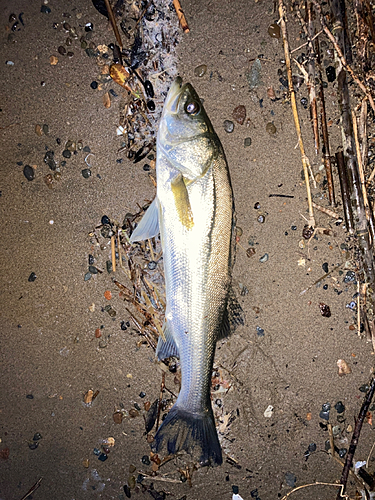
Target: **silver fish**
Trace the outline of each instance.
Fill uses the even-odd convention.
[[[132,242],[140,241],[157,235],[160,231],[164,265],[166,292],[166,309],[164,329],[165,340],[159,338],[156,355],[161,360],[174,355],[180,359],[182,382],[177,400],[157,432],[152,446],[154,453],[166,448],[170,455],[185,450],[203,465],[220,465],[222,461],[221,449],[216,430],[210,397],[211,378],[216,341],[228,335],[236,324],[242,323],[241,310],[231,290],[231,271],[234,260],[234,209],[232,189],[226,159],[220,142],[197,94],[189,83],[182,85],[182,78],[177,78],[170,87],[165,103],[157,136],[157,195],[130,238]]]

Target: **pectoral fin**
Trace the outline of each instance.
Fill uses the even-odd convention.
[[[143,217],[136,228],[132,234],[130,238],[130,242],[133,243],[138,241],[142,241],[157,236],[159,233],[159,205],[158,200],[156,197],[146,211]]]
[[[193,216],[189,198],[187,188],[182,174],[179,174],[171,183],[171,189],[174,196],[175,205],[179,219],[183,226],[187,229],[191,229],[194,225]]]

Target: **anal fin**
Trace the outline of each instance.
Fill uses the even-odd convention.
[[[163,326],[163,330],[165,338],[165,342],[160,336],[159,338],[156,351],[156,355],[160,361],[173,356],[179,358],[179,354],[177,346],[175,342],[168,326],[168,322],[166,321]]]

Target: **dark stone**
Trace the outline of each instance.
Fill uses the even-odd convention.
[[[96,89],[98,88],[98,83],[96,81],[92,81],[90,85],[91,88],[95,90]]]
[[[33,272],[29,275],[28,280],[29,282],[33,282],[35,281],[37,277],[35,273]]]
[[[23,171],[24,175],[28,181],[30,181],[34,180],[35,176],[35,173],[34,168],[29,165],[25,165],[24,169]]]

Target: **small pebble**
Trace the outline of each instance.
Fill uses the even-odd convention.
[[[89,272],[92,274],[98,274],[98,272],[97,268],[91,265],[89,267]]]
[[[297,479],[295,475],[294,474],[290,472],[286,472],[285,477],[285,481],[287,485],[293,488],[295,487],[296,479]]]
[[[156,269],[157,265],[157,262],[153,261],[150,261],[148,264],[148,268],[149,270],[153,270]]]
[[[259,210],[261,207],[260,203],[258,202],[257,201],[254,205],[254,209]]]
[[[275,134],[277,130],[275,126],[272,122],[268,122],[266,126],[266,130],[270,135],[274,135]]]
[[[257,326],[256,328],[257,334],[259,337],[263,337],[264,335],[264,329],[260,328],[262,327]]]
[[[130,409],[129,412],[129,416],[132,418],[136,418],[139,414],[139,412],[135,409]]]
[[[308,103],[308,102],[307,98],[303,97],[302,97],[300,101],[302,106],[305,108],[303,109],[307,109]]]
[[[113,268],[112,261],[108,260],[106,262],[106,269],[109,275],[110,274],[111,274],[113,270]]]
[[[297,230],[297,226],[293,225],[291,226],[291,230],[296,231]]]
[[[90,21],[89,23],[86,23],[85,26],[85,32],[89,32],[93,31],[93,25]]]
[[[247,258],[248,256],[249,258],[253,256],[256,252],[254,248],[253,247],[249,247],[246,251]]]
[[[251,145],[252,141],[250,137],[248,137],[244,139],[244,147],[249,147]]]
[[[68,51],[70,52],[66,52],[68,53],[66,54],[68,58],[72,58],[74,55],[75,54],[71,51]]]
[[[341,448],[338,453],[340,458],[344,458],[347,452],[347,449],[345,448]]]
[[[103,462],[106,461],[108,457],[105,453],[101,453],[98,457],[98,461],[99,460]]]
[[[49,126],[47,124],[43,124],[42,129],[44,134],[48,136],[49,134]]]
[[[328,273],[329,269],[329,267],[328,262],[326,262],[322,264],[322,268],[325,273]]]
[[[90,280],[92,276],[90,272],[87,272],[84,277],[84,281],[86,281]]]
[[[26,397],[28,399],[34,399],[34,398],[33,394],[27,394]]]
[[[141,460],[144,465],[150,465],[150,460],[148,456],[146,455],[144,455]]]
[[[47,6],[46,5],[42,5],[41,8],[41,13],[49,14],[51,13],[51,9]]]
[[[35,433],[33,439],[33,441],[37,441],[41,439],[42,439],[42,435],[39,433]]]
[[[29,449],[34,450],[39,446],[39,442],[38,441],[34,441],[34,442],[28,444],[29,448]]]
[[[228,133],[232,133],[234,129],[234,124],[233,122],[229,120],[225,120],[223,124],[224,128],[224,130]]]
[[[37,276],[36,276],[35,272],[33,272],[29,275],[28,280],[28,282],[34,282],[36,280]]]
[[[131,498],[131,492],[129,486],[126,484],[123,486],[124,492],[127,498]]]
[[[233,111],[232,115],[234,120],[241,125],[243,125],[244,122],[246,117],[246,109],[244,105],[238,105]]]
[[[328,82],[333,82],[336,78],[336,71],[334,66],[328,66],[326,69],[326,74]]]
[[[234,495],[238,495],[239,491],[239,487],[235,485],[232,485],[232,491]]]
[[[328,421],[329,419],[329,411],[324,411],[322,410],[319,415],[321,419]]]
[[[340,401],[338,401],[335,405],[334,407],[336,410],[338,414],[342,414],[345,410],[345,408],[344,404]]]
[[[326,404],[325,402],[322,406],[322,411],[330,411],[331,407],[331,405],[328,401]]]
[[[88,178],[91,176],[91,170],[87,168],[81,171],[83,177],[87,179]]]
[[[63,157],[69,159],[71,156],[71,151],[70,151],[66,149],[62,152]]]
[[[24,169],[23,170],[24,175],[28,181],[30,181],[34,180],[35,176],[35,171],[33,167],[29,165],[25,165]]]
[[[56,170],[57,165],[55,160],[54,157],[54,151],[50,150],[48,151],[47,151],[44,158],[44,162],[48,165],[51,170]]]
[[[143,164],[143,170],[145,171],[149,171],[151,170],[151,166],[149,164],[145,164],[144,166]]]
[[[279,39],[281,35],[281,33],[280,26],[276,23],[272,23],[268,28],[268,33],[270,37]]]
[[[93,265],[94,264],[94,260],[95,260],[93,255],[91,254],[89,254],[88,257],[88,261],[89,265]]]
[[[311,452],[312,452],[316,451],[317,447],[318,446],[314,443],[310,443],[308,447],[308,451]]]
[[[143,391],[141,391],[139,395],[140,398],[144,398],[146,395],[147,394]]]
[[[59,46],[58,49],[59,54],[64,55],[66,54],[66,50],[64,46]]]
[[[110,224],[110,220],[108,216],[107,215],[103,215],[101,219],[101,224],[105,225],[109,225]]]
[[[267,260],[268,262],[269,257],[268,253],[266,253],[258,260],[262,263],[266,262]]]
[[[35,124],[35,132],[38,136],[42,136],[43,134],[43,130],[41,125],[37,124],[36,126]]]
[[[98,88],[98,83],[96,81],[92,81],[90,85],[91,88],[95,90],[96,89]]]
[[[154,90],[152,85],[150,81],[149,80],[145,80],[144,83],[144,87],[147,97],[149,97],[151,100],[154,96]]]
[[[257,217],[257,221],[260,223],[264,223],[265,221],[265,217],[264,215],[260,215]]]
[[[147,106],[149,110],[153,112],[154,110],[155,112],[155,104],[153,100],[148,100],[147,102]]]
[[[207,70],[207,66],[204,64],[197,66],[194,70],[194,75],[197,77],[202,77],[206,74]]]

